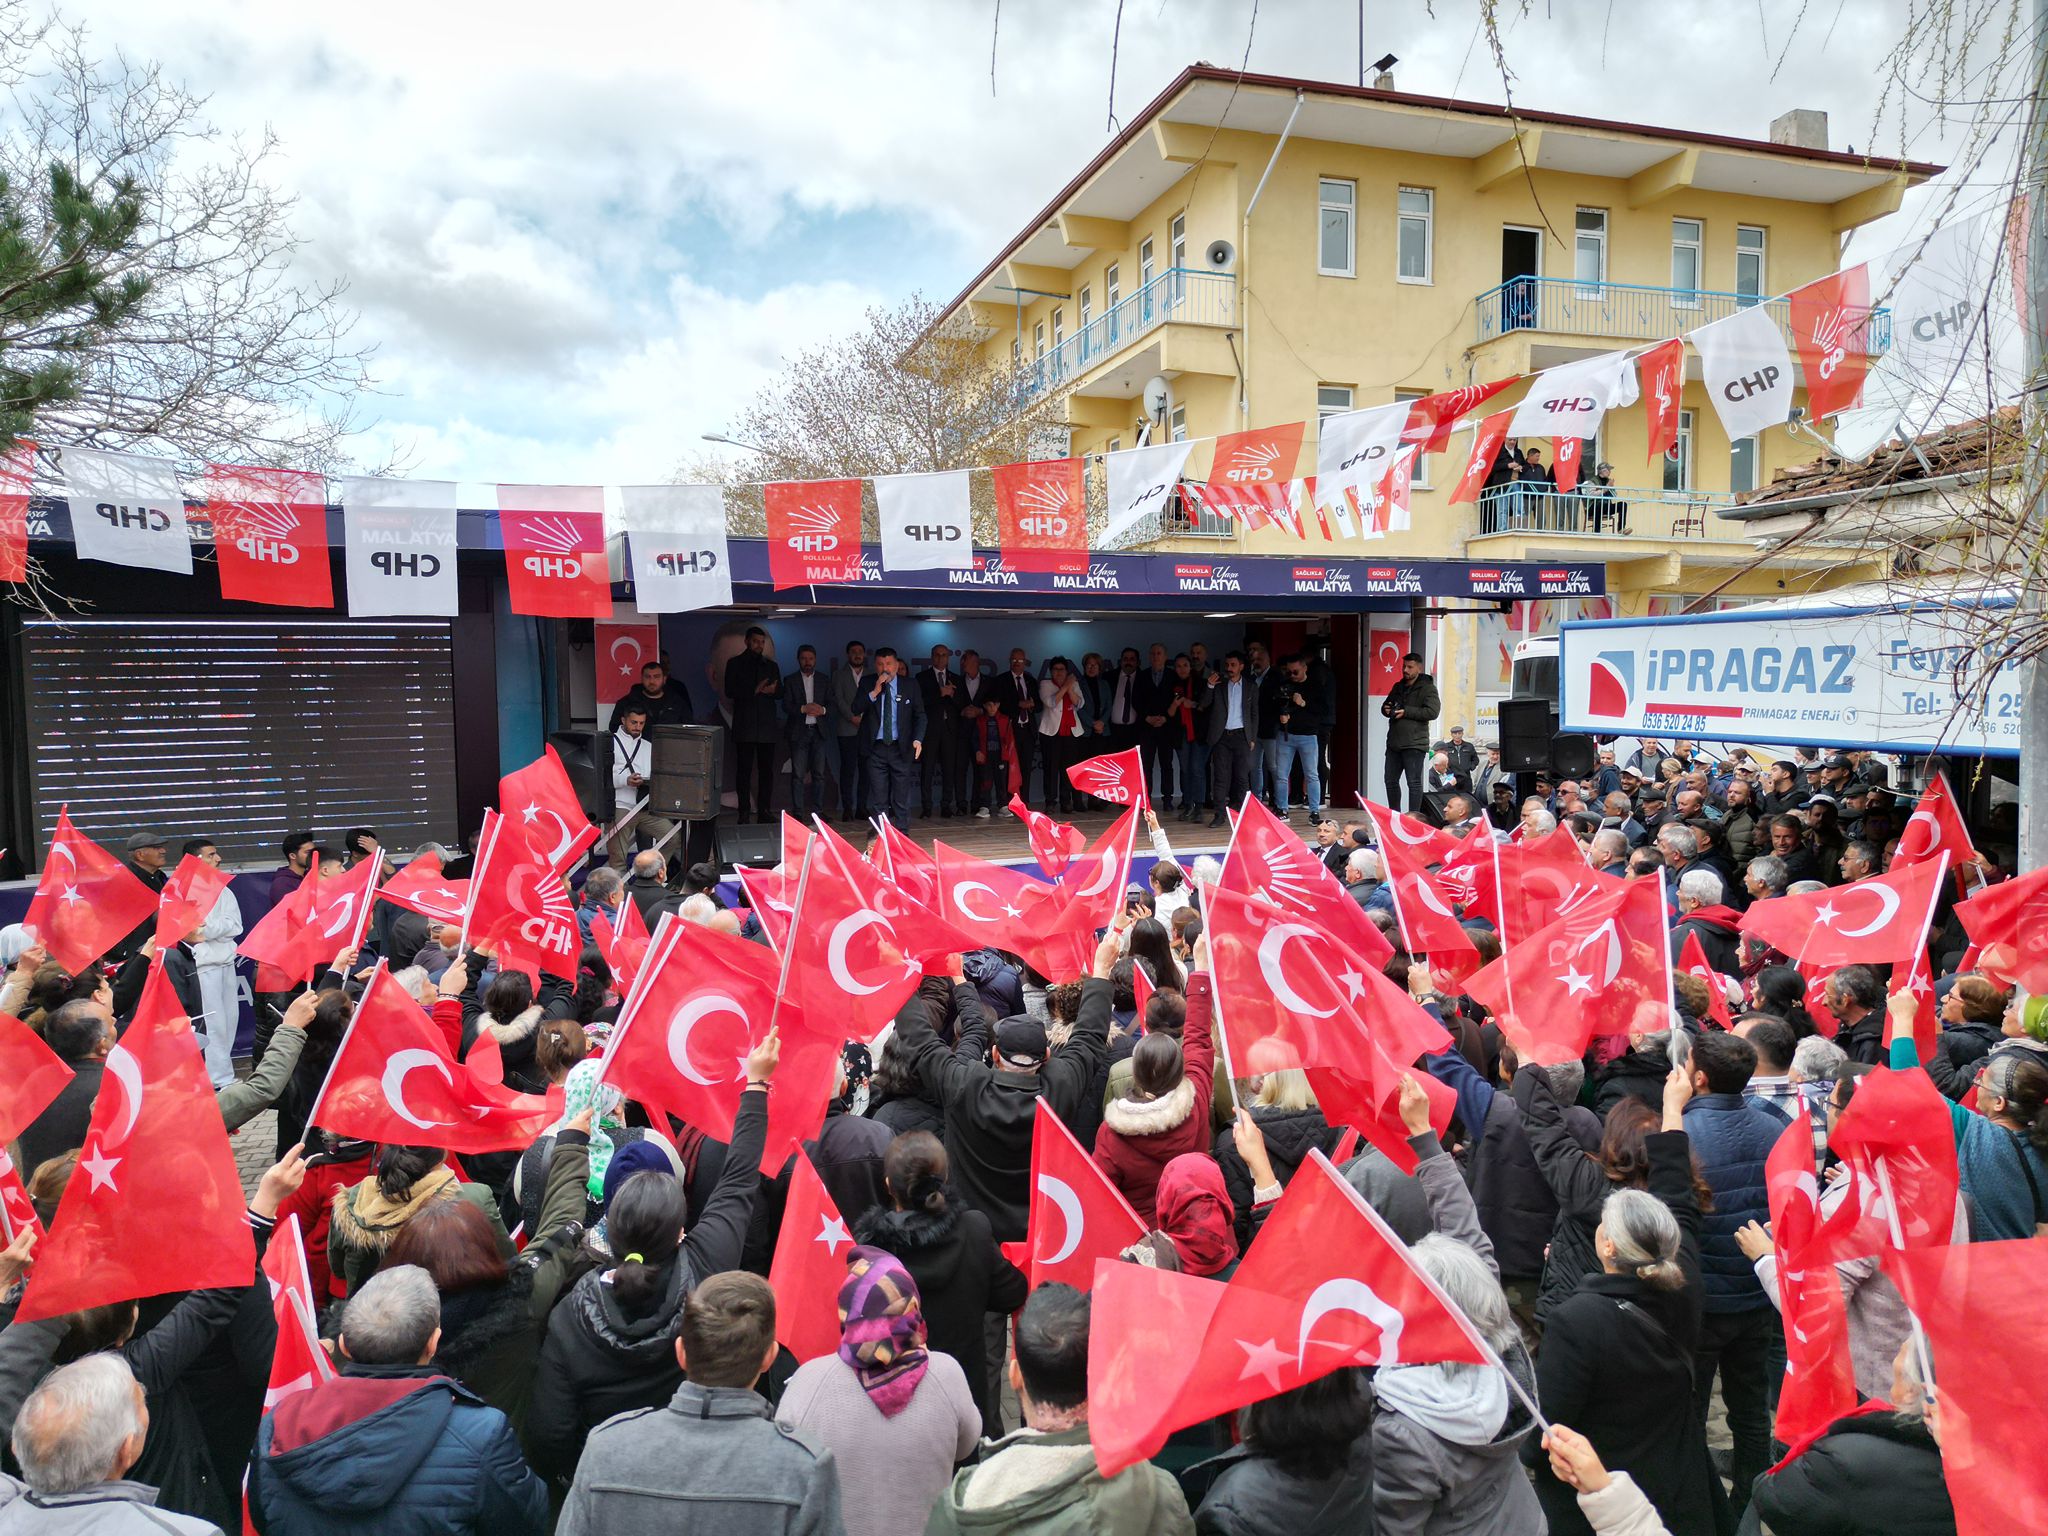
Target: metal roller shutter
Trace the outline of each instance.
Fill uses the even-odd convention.
[[[23,622],[30,770],[40,852],[66,802],[76,826],[118,854],[126,835],[145,828],[169,837],[173,864],[183,837],[214,836],[230,864],[273,862],[286,833],[306,829],[331,842],[352,825],[372,825],[394,851],[457,835],[450,634],[446,623],[113,619]]]

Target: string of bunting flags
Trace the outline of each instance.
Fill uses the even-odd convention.
[[[1086,574],[1089,558],[1088,459],[1101,458],[1107,513],[1098,547],[1110,547],[1165,508],[1176,491],[1197,508],[1252,529],[1279,527],[1298,540],[1367,540],[1410,529],[1410,486],[1421,455],[1447,451],[1453,433],[1470,427],[1475,440],[1449,502],[1474,502],[1506,438],[1553,437],[1558,490],[1577,487],[1581,445],[1596,436],[1606,413],[1646,401],[1650,461],[1676,444],[1687,342],[1699,356],[1707,394],[1732,440],[1788,420],[1795,384],[1804,381],[1809,417],[1818,420],[1856,405],[1868,365],[1869,274],[1861,264],[1786,294],[1790,346],[1772,305],[1762,303],[1646,348],[1618,350],[1544,370],[1324,417],[1317,425],[1312,475],[1301,475],[1306,421],[1200,439],[1148,443],[1115,453],[989,465],[1003,564],[1025,573]],[[195,530],[212,535],[223,598],[283,607],[332,608],[327,485],[316,473],[208,463],[189,508],[171,460],[67,445],[47,450],[79,558],[191,576]],[[731,603],[732,583],[723,484],[623,486],[609,511],[603,486],[499,485],[496,518],[513,612],[540,617],[610,617],[612,606],[608,536],[624,535],[639,611],[678,612]],[[762,484],[772,585],[779,590],[860,581],[864,488],[872,483],[885,571],[972,568],[970,478],[982,468],[934,473]],[[451,616],[457,614],[455,482],[356,477],[337,481],[349,611],[360,616]],[[39,450],[24,440],[0,458],[0,581],[25,581]],[[1531,386],[1515,406],[1473,418],[1490,400],[1525,380]],[[1207,477],[1184,480],[1189,459],[1203,440],[1214,444]]]

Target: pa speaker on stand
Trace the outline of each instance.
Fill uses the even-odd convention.
[[[1551,742],[1557,732],[1558,714],[1555,704],[1543,698],[1509,698],[1498,704],[1498,723],[1502,769],[1513,773],[1548,772],[1551,767]]]

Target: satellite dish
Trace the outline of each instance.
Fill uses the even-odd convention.
[[[1230,267],[1235,257],[1235,249],[1229,241],[1219,238],[1211,243],[1206,250],[1206,259],[1211,269],[1224,270]]]
[[[1164,377],[1155,375],[1144,386],[1143,399],[1148,414],[1156,420],[1164,420],[1170,406],[1170,393],[1168,384]]]

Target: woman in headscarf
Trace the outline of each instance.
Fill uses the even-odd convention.
[[[1170,1160],[1161,1173],[1155,1197],[1156,1226],[1120,1255],[1139,1264],[1205,1277],[1216,1276],[1233,1266],[1239,1254],[1232,1201],[1217,1162],[1205,1153],[1187,1153]]]
[[[981,1433],[981,1414],[960,1364],[948,1354],[930,1352],[917,1284],[898,1259],[879,1249],[856,1245],[837,1299],[843,1336],[837,1353],[810,1360],[797,1369],[783,1392],[777,1412],[779,1422],[808,1432],[833,1452],[839,1471],[842,1517],[847,1536],[890,1536],[918,1530],[949,1483],[953,1467],[971,1454]]]
[[[567,1125],[588,1110],[591,1115],[587,1185],[589,1208],[583,1219],[594,1226],[603,1210],[605,1177],[616,1154],[626,1146],[646,1141],[662,1152],[669,1169],[679,1178],[685,1174],[683,1162],[668,1138],[652,1128],[628,1126],[623,1118],[624,1096],[615,1088],[597,1081],[603,1065],[600,1058],[586,1057],[570,1067],[565,1075],[562,1118],[549,1127],[520,1158],[510,1182],[511,1209],[505,1213],[509,1223],[524,1224],[529,1233],[537,1232],[556,1137]]]
[[[376,1159],[374,1175],[336,1194],[328,1238],[329,1267],[336,1287],[350,1295],[382,1265],[387,1249],[408,1221],[430,1202],[461,1197],[477,1205],[489,1218],[501,1257],[509,1260],[516,1251],[499,1219],[495,1198],[485,1186],[461,1181],[446,1164],[442,1149],[391,1145],[383,1148]]]

